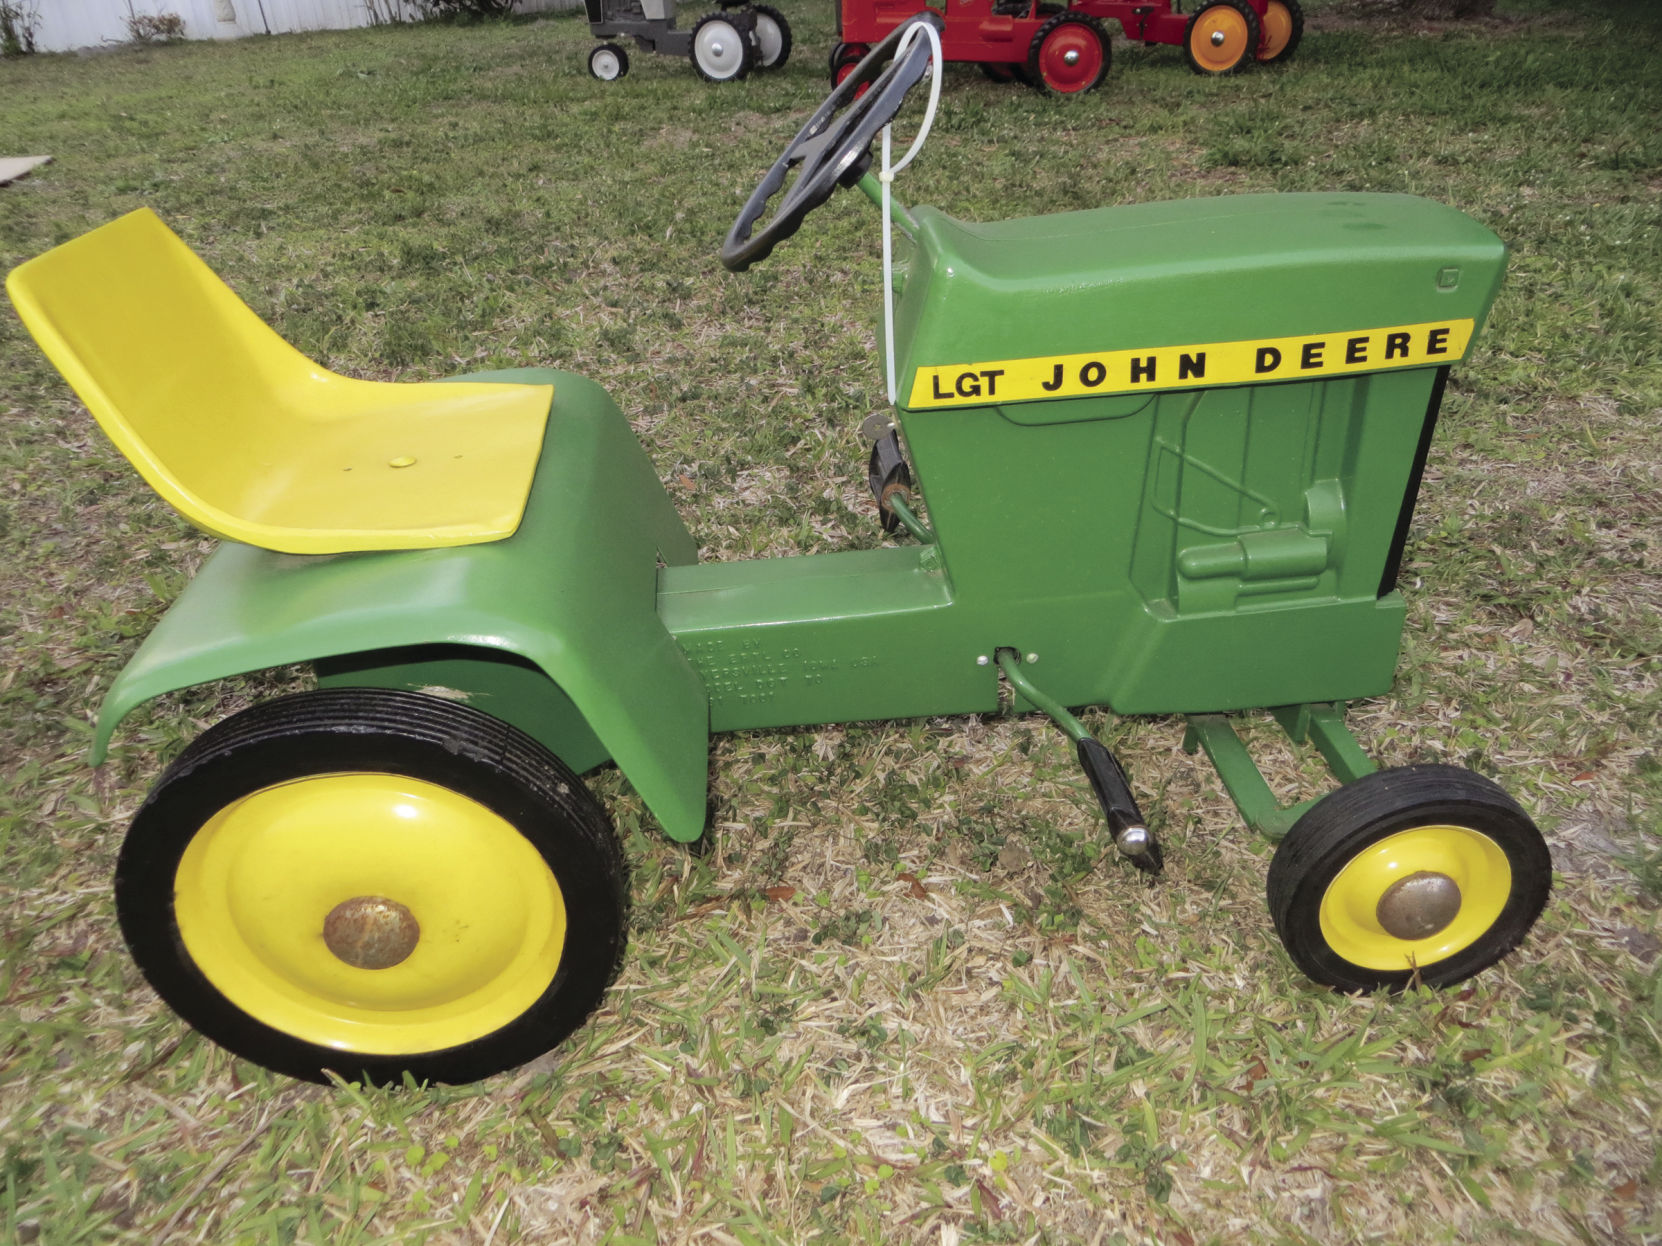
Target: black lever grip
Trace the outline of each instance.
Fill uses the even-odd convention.
[[[1163,868],[1163,855],[1159,844],[1151,832],[1131,790],[1124,769],[1108,748],[1093,737],[1088,736],[1077,741],[1078,757],[1103,811],[1117,848],[1139,869],[1151,874],[1158,874]]]

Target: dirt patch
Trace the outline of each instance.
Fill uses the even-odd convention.
[[[1306,31],[1329,33],[1384,29],[1396,34],[1439,35],[1453,31],[1490,31],[1511,33],[1544,26],[1567,24],[1563,15],[1515,15],[1494,13],[1492,0],[1408,0],[1357,0],[1353,3],[1323,9],[1306,17]]]

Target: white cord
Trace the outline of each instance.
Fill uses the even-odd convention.
[[[906,167],[919,152],[931,128],[939,101],[944,70],[944,57],[938,32],[930,22],[918,22],[902,39],[894,55],[897,61],[915,42],[920,30],[926,34],[931,45],[931,86],[929,102],[920,128],[910,147],[898,164],[891,165],[891,123],[882,130],[882,161],[879,178],[882,188],[882,232],[884,323],[887,390],[891,406],[897,402],[897,388],[894,340],[894,297],[891,198],[891,188],[895,174]]]

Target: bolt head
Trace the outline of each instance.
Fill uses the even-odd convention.
[[[1210,37],[1211,44],[1215,47],[1220,47],[1226,42],[1226,34],[1222,31],[1214,31]]]
[[[719,57],[723,56],[725,51],[723,43],[718,40],[713,40],[709,46],[709,50],[714,57]]]
[[[1069,66],[1077,65],[1081,58],[1078,49],[1069,49],[1063,55],[1062,59],[1065,64]]]
[[[1399,880],[1385,891],[1377,905],[1376,916],[1382,928],[1394,937],[1409,941],[1431,937],[1445,929],[1459,915],[1462,899],[1458,884],[1446,874],[1430,871],[1419,871]]]
[[[1039,660],[1039,655],[1036,653],[1028,653],[1025,660],[1029,664],[1036,664]]]
[[[976,660],[976,664],[981,667],[989,666],[990,662],[990,657],[984,654],[978,656]]]
[[[323,937],[328,950],[342,961],[356,968],[372,970],[391,968],[410,957],[420,939],[420,926],[407,906],[386,897],[365,895],[344,901],[331,910],[324,922]]]

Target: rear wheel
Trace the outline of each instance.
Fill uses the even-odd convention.
[[[1454,766],[1426,765],[1379,771],[1344,786],[1310,808],[1278,846],[1267,877],[1268,904],[1281,940],[1298,967],[1317,982],[1348,991],[1399,989],[1414,982],[1443,987],[1472,976],[1502,958],[1521,941],[1543,909],[1550,889],[1551,861],[1547,845],[1527,814],[1492,781]]]
[[[791,28],[782,13],[771,6],[758,4],[752,7],[752,11],[755,15],[755,33],[756,69],[771,70],[782,68],[786,64],[793,46]]]
[[[756,62],[755,50],[749,38],[741,35],[734,23],[722,13],[717,12],[701,17],[691,30],[690,56],[698,73],[707,80],[715,82],[733,81],[746,77]]]
[[[1232,73],[1251,63],[1261,45],[1262,32],[1257,13],[1243,0],[1212,0],[1197,9],[1188,22],[1185,34],[1185,54],[1191,69],[1200,74],[1216,76]]]
[[[518,1065],[558,1043],[589,1016],[615,975],[625,946],[626,873],[619,845],[604,812],[565,765],[526,735],[469,707],[412,693],[335,688],[261,704],[208,730],[168,769],[134,819],[119,858],[115,891],[122,931],[145,978],[182,1017],[219,1044],[270,1069],[302,1078],[469,1081]]]
[[[1268,65],[1285,61],[1293,55],[1302,38],[1304,19],[1299,0],[1270,0],[1261,21],[1261,39],[1256,55],[1258,63]]]
[[[1039,28],[1031,43],[1027,66],[1027,78],[1040,89],[1060,93],[1080,93],[1096,89],[1107,75],[1110,62],[1110,43],[1100,23],[1090,16],[1070,11],[1054,15]]]

